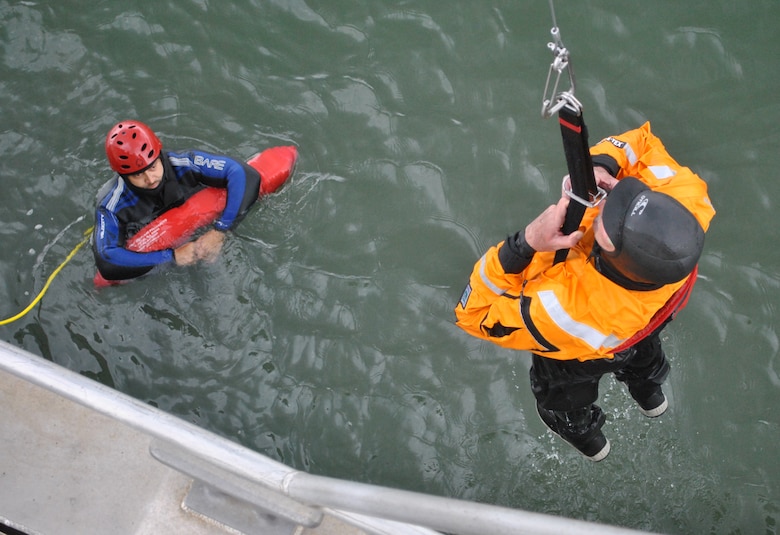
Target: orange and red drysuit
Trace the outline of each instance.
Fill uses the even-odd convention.
[[[626,289],[600,274],[589,259],[594,240],[593,221],[598,212],[597,207],[586,210],[581,226],[586,231],[578,245],[570,249],[566,261],[553,265],[553,252],[535,253],[527,266],[518,273],[506,273],[501,264],[499,250],[507,245],[503,242],[488,250],[475,265],[468,284],[455,310],[457,325],[470,334],[508,348],[526,350],[549,359],[586,361],[612,358],[616,350],[623,350],[637,339],[635,335],[643,330],[665,304],[696,272],[681,281],[652,290],[639,291]],[[696,218],[706,233],[715,211],[708,196],[706,183],[688,168],[680,165],[668,153],[660,140],[651,132],[649,122],[641,127],[617,136],[607,137],[591,148],[593,163],[605,167],[618,179],[629,176],[636,177],[653,190],[667,194],[682,203]]]

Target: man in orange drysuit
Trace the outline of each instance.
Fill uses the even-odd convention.
[[[615,373],[647,417],[659,417],[669,405],[661,387],[670,370],[658,334],[684,304],[696,278],[695,269],[703,247],[704,235],[715,212],[707,194],[707,184],[689,169],[676,163],[646,123],[642,127],[603,140],[590,149],[597,183],[609,194],[599,207],[587,209],[579,230],[567,236],[560,230],[570,198],[565,194],[524,229],[488,250],[476,264],[456,309],[457,325],[470,334],[502,346],[532,352],[531,385],[543,423],[590,460],[599,461],[609,453],[609,442],[601,431],[605,417],[597,402],[599,380],[605,373]],[[569,248],[566,261],[553,264],[554,251]]]

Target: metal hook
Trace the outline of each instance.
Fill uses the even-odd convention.
[[[553,26],[550,31],[553,41],[547,43],[547,47],[553,54],[553,60],[549,68],[543,95],[542,117],[548,118],[563,107],[568,106],[578,113],[583,107],[574,95],[576,85],[573,71],[569,59],[569,51],[563,44],[554,11],[553,0],[550,0],[550,4]],[[570,86],[568,90],[558,93],[558,88],[563,70],[567,71]],[[553,85],[550,86],[553,75],[553,71],[557,72]]]

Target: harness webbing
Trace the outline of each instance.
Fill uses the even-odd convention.
[[[582,199],[590,199],[596,197],[598,192],[594,175],[592,162],[589,150],[587,129],[580,109],[576,111],[568,106],[563,106],[558,113],[564,150],[573,194]],[[569,204],[562,229],[563,234],[567,235],[577,230],[586,210],[586,206],[573,200]],[[569,249],[562,249],[555,252],[554,264],[565,260]]]
[[[569,52],[563,44],[555,18],[553,0],[549,0],[553,24],[551,35],[554,41],[548,43],[548,48],[553,54],[553,60],[549,68],[544,90],[542,116],[546,118],[557,112],[559,119],[563,144],[571,186],[571,190],[566,192],[573,202],[569,203],[564,223],[560,231],[567,235],[577,230],[588,206],[594,206],[607,195],[597,187],[590,156],[587,131],[582,114],[582,106],[575,96],[575,78],[569,58]],[[558,88],[563,72],[568,74],[569,89],[559,92]],[[564,260],[568,253],[567,249],[557,250],[554,259],[556,264]]]
[[[686,306],[697,278],[698,267],[696,265],[686,281],[668,300],[654,315],[646,326],[620,345],[609,352],[616,353],[626,350],[639,342],[660,328],[667,320],[672,319]]]

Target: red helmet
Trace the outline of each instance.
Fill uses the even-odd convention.
[[[122,175],[128,175],[141,172],[148,167],[161,155],[162,144],[156,135],[148,126],[141,122],[132,120],[118,123],[108,132],[105,144],[106,153],[111,169]]]

